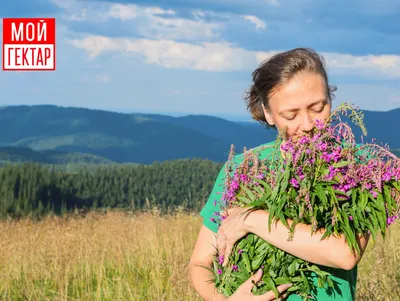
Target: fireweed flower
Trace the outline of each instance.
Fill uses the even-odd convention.
[[[310,141],[308,137],[307,136],[303,136],[299,139],[299,143],[301,144],[305,144],[309,142]]]
[[[324,125],[322,121],[317,119],[316,122],[316,127],[320,130],[322,130],[324,127]]]
[[[223,197],[229,207],[240,206],[252,209],[269,211],[270,216],[269,225],[275,220],[282,220],[290,219],[294,221],[288,234],[291,239],[297,223],[310,224],[313,232],[321,228],[325,229],[324,239],[332,235],[340,234],[345,236],[350,248],[356,252],[361,252],[356,242],[355,235],[367,233],[375,235],[385,233],[385,229],[398,220],[400,213],[400,160],[394,157],[387,149],[372,143],[357,145],[350,126],[340,120],[340,110],[335,112],[329,122],[316,121],[316,126],[310,134],[302,137],[295,144],[292,140],[285,141],[281,135],[276,139],[275,154],[265,162],[252,161],[250,156],[240,164],[225,191]],[[253,274],[262,266],[265,275],[279,275],[290,272],[289,278],[298,289],[293,292],[302,297],[307,297],[316,289],[314,280],[308,276],[303,280],[300,270],[314,274],[322,285],[328,284],[334,291],[334,286],[330,277],[308,262],[297,258],[294,264],[292,256],[262,240],[252,232],[236,242],[229,260],[229,266],[225,267],[216,266],[214,272],[219,275],[216,287],[224,294],[232,288],[240,286],[242,279],[248,279],[248,272],[238,268],[242,266]],[[356,112],[349,116],[365,133],[360,112]],[[265,284],[258,284],[257,289],[261,293],[271,289]],[[280,265],[271,265],[270,258],[280,258]],[[221,265],[224,260],[217,256],[215,262]],[[261,185],[257,182],[248,180],[256,178],[260,180]],[[359,225],[372,225],[366,230]],[[228,277],[234,271],[237,278]]]
[[[293,187],[298,188],[299,186],[299,181],[298,183],[297,179],[293,178],[290,180],[290,183]]]
[[[238,189],[240,185],[238,181],[235,180],[231,182],[231,186],[229,187],[233,190],[234,190]]]

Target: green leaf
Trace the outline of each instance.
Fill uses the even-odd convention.
[[[257,192],[258,195],[262,195],[264,193],[263,189],[259,186],[254,185],[252,188],[255,192]]]
[[[271,205],[268,199],[269,199],[269,196],[267,195],[263,195],[261,198],[252,202],[250,202],[246,205],[249,207],[254,207],[258,208],[260,207],[269,210],[269,209],[271,206]]]
[[[294,276],[296,272],[296,262],[294,261],[289,265],[288,270],[288,272],[290,276]]]
[[[288,228],[289,228],[289,223],[288,225],[287,220],[284,215],[283,211],[280,211],[279,214],[279,218],[284,225]]]
[[[268,183],[260,179],[253,177],[251,177],[252,180],[258,183],[262,186],[264,187],[264,193],[269,194],[273,191],[272,190]]]
[[[308,281],[308,280],[303,271],[301,269],[300,271],[304,285],[305,285],[307,291],[310,291],[310,287]]]
[[[249,258],[247,253],[245,252],[243,252],[242,255],[243,261],[248,272],[251,273],[251,266]]]
[[[264,260],[265,256],[266,256],[266,254],[262,254],[260,255],[259,255],[252,260],[251,265],[252,270],[257,270],[261,265]]]
[[[351,207],[349,210],[349,211],[351,215],[353,218],[353,222],[356,229],[359,229],[360,227],[358,215]]]
[[[248,242],[248,240],[243,238],[241,238],[237,245],[237,249],[246,249]]]
[[[250,200],[250,201],[254,201],[256,198],[252,191],[244,185],[241,185],[241,188],[246,194]]]
[[[254,241],[254,236],[256,236],[252,233],[248,233],[250,234],[247,234],[247,239],[249,247],[251,247]]]
[[[329,186],[328,185],[327,190],[330,196],[331,205],[339,205],[338,202],[336,195],[332,187],[333,186]]]
[[[400,192],[400,183],[396,182],[392,182],[392,184],[397,190],[398,191]]]
[[[332,225],[330,224],[326,227],[325,232],[321,238],[321,240],[323,240],[331,235],[332,235]]]
[[[250,200],[244,196],[242,196],[238,195],[237,198],[238,199],[243,203],[247,205],[252,201]]]
[[[326,194],[323,188],[319,185],[318,184],[315,188],[315,192],[320,200],[324,206],[326,206],[328,201]]]
[[[337,168],[338,168],[346,166],[350,164],[352,164],[355,162],[345,161],[340,161],[342,162],[335,163],[330,166]]]
[[[286,191],[288,186],[290,174],[290,170],[291,169],[287,168],[284,173],[284,176],[282,182],[282,188],[281,186],[280,191]]]
[[[273,281],[270,277],[265,277],[265,279],[264,280],[270,289],[271,290],[275,293],[276,298],[280,297],[279,296],[279,293]]]
[[[351,191],[352,195],[351,193],[351,198],[352,204],[357,204],[357,191],[356,189],[352,189]]]

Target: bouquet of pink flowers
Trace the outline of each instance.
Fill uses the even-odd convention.
[[[357,145],[350,126],[341,120],[340,115],[344,114],[359,126],[366,135],[362,113],[345,104],[334,111],[326,124],[318,121],[314,130],[294,143],[290,140],[283,140],[283,132],[278,136],[275,146],[273,158],[266,161],[260,160],[254,151],[245,152],[243,162],[234,168],[231,161],[232,152],[228,161],[229,170],[223,199],[225,208],[240,206],[255,210],[267,210],[269,214],[269,228],[275,220],[279,220],[288,227],[288,240],[292,236],[298,223],[311,224],[313,233],[320,229],[325,229],[324,239],[332,235],[344,235],[352,252],[360,252],[356,238],[369,232],[375,240],[377,235],[385,235],[387,228],[399,217],[400,199],[400,160],[385,147],[373,143]],[[277,294],[276,286],[285,283],[294,283],[288,292],[297,294],[307,301],[315,287],[311,277],[318,277],[318,286],[334,286],[329,273],[320,269],[317,265],[293,256],[273,246],[257,236],[251,233],[236,242],[230,256],[228,265],[224,267],[222,258],[216,253],[213,269],[215,284],[220,293],[229,296],[258,269],[263,268],[263,280],[253,288],[253,294],[260,295],[272,289]],[[291,226],[287,223],[287,219],[293,220]]]

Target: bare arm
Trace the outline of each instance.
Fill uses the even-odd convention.
[[[311,225],[301,224],[296,225],[294,237],[292,241],[287,241],[288,233],[288,229],[279,221],[275,223],[271,226],[271,232],[269,232],[268,225],[268,212],[262,210],[258,210],[251,213],[245,220],[248,227],[248,231],[253,233],[275,246],[295,256],[314,263],[335,268],[349,270],[355,267],[361,259],[367,245],[369,237],[362,237],[358,238],[361,255],[352,253],[344,237],[342,236],[336,237],[332,236],[321,241],[321,237],[325,232],[321,230],[311,236]],[[289,227],[293,221],[288,220]]]
[[[217,294],[214,283],[208,281],[214,277],[212,273],[202,266],[212,267],[212,255],[216,253],[216,241],[215,234],[209,229],[202,224],[196,244],[190,259],[189,266],[189,270],[191,282],[194,288],[201,297],[206,301],[219,301],[226,300],[226,297],[221,294]]]

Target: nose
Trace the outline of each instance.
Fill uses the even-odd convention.
[[[306,113],[306,114],[303,115],[302,121],[301,128],[303,132],[310,132],[314,127],[314,122],[310,115]]]

